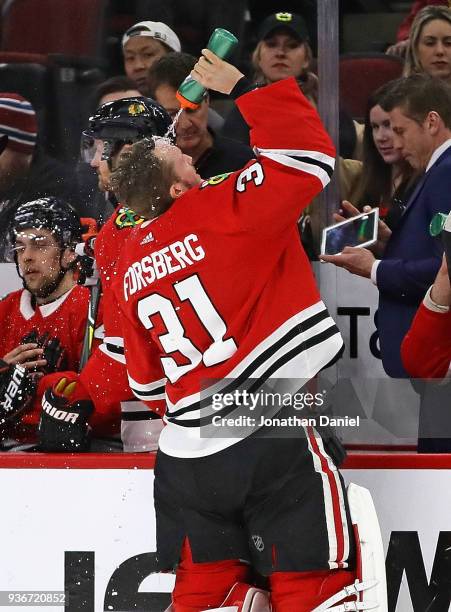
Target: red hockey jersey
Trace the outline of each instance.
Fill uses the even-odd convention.
[[[403,363],[408,373],[415,378],[444,378],[451,369],[451,310],[446,313],[435,312],[429,309],[422,303],[416,314],[410,329],[403,341],[401,348],[401,352]]]
[[[143,434],[150,411],[143,405],[139,405],[130,389],[125,366],[124,347],[122,336],[122,317],[116,297],[111,288],[117,272],[116,268],[120,253],[133,227],[143,222],[143,218],[136,215],[129,209],[119,205],[100,231],[95,243],[95,257],[102,284],[102,296],[104,335],[103,342],[92,353],[88,361],[80,374],[80,379],[95,405],[95,410],[89,422],[97,434],[106,436],[119,433],[121,425],[121,407],[123,419],[133,419],[127,426],[127,434],[123,439],[126,451],[136,447],[134,437],[141,439],[147,437]]]
[[[0,320],[2,324],[2,333],[0,339],[0,358],[20,344],[23,337],[35,329],[41,336],[45,331],[59,339],[65,351],[65,355],[61,369],[78,371],[79,362],[85,330],[89,292],[87,288],[76,285],[69,291],[53,302],[41,306],[33,307],[31,294],[26,290],[21,290],[13,292],[0,301]],[[20,441],[34,441],[36,428],[40,415],[40,397],[36,397],[32,410],[22,415],[20,423],[9,434]]]
[[[88,288],[76,286],[53,302],[33,308],[31,294],[26,290],[21,290],[8,294],[0,303],[0,320],[2,324],[2,333],[0,339],[0,353],[1,357],[20,344],[21,339],[33,330],[38,331],[40,335],[46,332],[60,340],[65,350],[65,360],[64,369],[78,370],[79,360],[83,341],[89,295]]]
[[[162,452],[179,457],[207,456],[231,445],[239,438],[210,436],[214,416],[230,415],[236,406],[214,407],[214,395],[226,393],[253,379],[254,394],[266,382],[283,381],[293,392],[337,356],[343,344],[339,331],[321,301],[309,262],[300,244],[297,221],[302,211],[330,180],[334,165],[334,148],[315,110],[301,93],[293,78],[242,95],[236,102],[251,129],[251,143],[256,146],[256,158],[240,171],[205,181],[182,196],[162,215],[135,228],[122,255],[115,290],[125,316],[123,324],[126,360],[130,385],[136,396],[151,405],[155,399],[167,396],[166,426],[159,439]],[[162,366],[156,368],[155,355]]]

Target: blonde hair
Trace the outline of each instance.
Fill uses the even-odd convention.
[[[253,80],[258,83],[265,84],[269,84],[270,82],[261,69],[260,63],[261,49],[264,41],[260,40],[256,46],[252,54],[251,59],[252,64],[254,71]],[[311,48],[308,42],[305,40],[300,43],[304,46],[306,53],[307,66],[301,75],[294,75],[297,79],[308,73],[308,69],[311,63],[313,56]]]
[[[420,37],[423,29],[426,24],[433,20],[440,20],[448,22],[451,26],[451,10],[445,6],[430,5],[425,7],[418,12],[412,24],[410,32],[409,43],[406,54],[403,76],[409,76],[416,73],[420,73],[424,72],[418,57],[418,46]]]

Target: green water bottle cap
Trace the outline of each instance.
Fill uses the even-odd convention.
[[[429,230],[431,236],[438,236],[442,232],[446,222],[448,215],[440,213],[435,214],[430,223]]]

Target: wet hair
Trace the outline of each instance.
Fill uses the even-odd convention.
[[[176,178],[172,165],[156,155],[155,148],[155,138],[145,138],[138,141],[120,155],[117,166],[111,174],[111,184],[115,194],[122,203],[149,219],[158,216],[167,210],[174,201],[169,192]]]
[[[432,6],[426,6],[418,12],[412,24],[409,39],[409,43],[406,54],[403,75],[408,76],[417,73],[425,72],[418,58],[418,47],[420,36],[425,25],[431,21],[436,20],[447,21],[451,26],[451,11],[448,7],[431,5]]]

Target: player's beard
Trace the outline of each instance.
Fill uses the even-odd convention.
[[[28,290],[35,298],[44,299],[51,295],[59,286],[65,276],[67,271],[60,267],[59,271],[56,276],[52,279],[48,278],[37,288],[31,287],[27,282],[25,277],[23,277],[23,284],[24,288]]]

